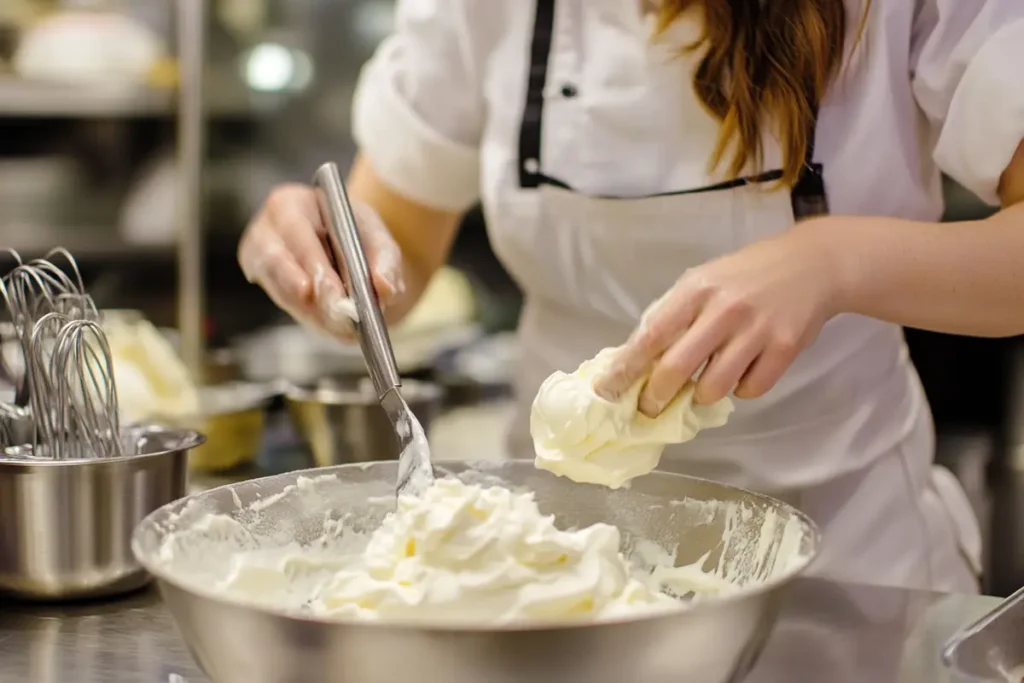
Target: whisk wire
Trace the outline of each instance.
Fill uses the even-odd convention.
[[[72,256],[65,250],[58,247],[42,258],[25,263],[16,252],[7,249],[17,264],[0,281],[0,295],[11,317],[14,335],[24,360],[23,379],[28,395],[27,407],[0,405],[0,446],[20,445],[18,438],[26,432],[30,432],[33,455],[54,459],[115,457],[122,454],[117,392],[114,382],[113,359],[94,301],[85,292],[81,274]],[[58,255],[68,261],[72,275],[67,274],[51,260]]]

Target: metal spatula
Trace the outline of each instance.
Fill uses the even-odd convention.
[[[320,167],[314,177],[320,209],[336,264],[357,311],[358,319],[355,325],[369,374],[381,404],[395,428],[401,449],[395,495],[419,495],[434,482],[434,475],[429,447],[422,425],[411,411],[400,392],[401,383],[390,339],[372,282],[369,267],[348,196],[336,163],[327,163]]]

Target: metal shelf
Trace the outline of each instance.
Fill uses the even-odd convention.
[[[78,260],[94,262],[114,262],[129,258],[155,258],[168,259],[174,256],[178,247],[176,243],[139,244],[127,241],[115,230],[107,226],[84,225],[78,226],[66,226],[30,225],[19,223],[5,223],[0,220],[0,247],[15,249],[23,259],[40,258],[56,246],[64,247]],[[205,236],[203,243],[205,249],[230,255],[235,253],[239,236],[229,232],[214,232]],[[0,264],[6,263],[6,256],[0,251]]]
[[[0,75],[0,117],[40,117],[69,118],[110,117],[116,118],[168,116],[176,114],[177,98],[175,90],[136,85],[102,84],[65,84],[26,80],[8,75]],[[209,89],[207,100],[208,114],[222,116],[249,116],[276,109],[281,103],[281,96],[259,96],[246,90],[241,84],[219,83]]]
[[[150,252],[173,252],[175,246],[144,246],[127,243],[115,231],[91,226],[68,226],[58,229],[51,226],[34,226],[34,230],[28,230],[26,224],[0,224],[0,235],[6,236],[0,242],[0,246],[15,249],[24,259],[39,258],[56,246],[65,247],[75,258],[104,259],[122,257],[126,255]]]

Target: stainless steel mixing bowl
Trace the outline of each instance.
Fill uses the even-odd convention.
[[[58,461],[9,459],[0,454],[0,591],[26,598],[51,600],[109,596],[139,588],[150,580],[148,575],[132,554],[130,542],[134,527],[151,512],[186,495],[188,451],[205,440],[197,432],[157,427],[142,427],[130,429],[125,437],[134,447],[135,455],[107,459]]]
[[[322,382],[314,388],[290,387],[284,394],[290,416],[298,432],[308,445],[315,465],[321,467],[350,463],[398,459],[400,452],[394,427],[380,404],[375,391],[367,378],[356,378],[349,380],[333,380]],[[401,393],[429,436],[430,425],[442,407],[442,391],[439,386],[425,382],[404,380]]]
[[[396,463],[378,462],[281,475],[215,489],[167,506],[148,517],[136,530],[133,547],[140,561],[156,578],[165,601],[198,664],[215,683],[520,683],[684,683],[722,683],[739,681],[754,663],[776,618],[785,587],[815,556],[820,538],[812,522],[787,504],[728,486],[661,472],[636,480],[629,490],[612,491],[595,486],[579,485],[535,469],[530,462],[477,463],[438,463],[439,470],[467,480],[534,490],[540,508],[565,528],[607,521],[621,528],[626,549],[642,538],[677,552],[677,565],[693,563],[709,552],[712,563],[722,554],[727,521],[740,519],[731,538],[746,539],[738,545],[725,544],[727,560],[776,538],[759,534],[767,517],[793,522],[799,553],[779,559],[779,570],[759,585],[667,613],[589,624],[508,625],[485,628],[334,621],[253,606],[225,597],[211,583],[185,578],[161,559],[161,548],[170,533],[196,527],[208,512],[230,514],[246,525],[245,507],[258,500],[264,512],[269,499],[282,506],[271,532],[307,543],[323,530],[325,515],[338,519],[346,515],[367,530],[380,522],[383,512],[373,512],[381,496],[393,498]],[[750,511],[747,515],[726,514],[731,503],[706,505],[697,501],[740,502]],[[294,486],[300,477],[324,477],[315,481],[316,495],[309,494],[311,483]],[[250,527],[252,534],[268,531]]]

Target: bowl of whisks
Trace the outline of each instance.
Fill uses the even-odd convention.
[[[44,258],[27,262],[11,251],[14,266],[0,280],[0,297],[9,317],[0,327],[0,371],[14,387],[14,399],[0,403],[0,592],[28,599],[57,600],[111,596],[142,587],[150,578],[134,558],[130,545],[133,529],[149,513],[186,495],[189,451],[202,444],[205,438],[196,431],[156,425],[120,425],[111,354],[96,306],[87,294],[73,257],[58,248]]]

